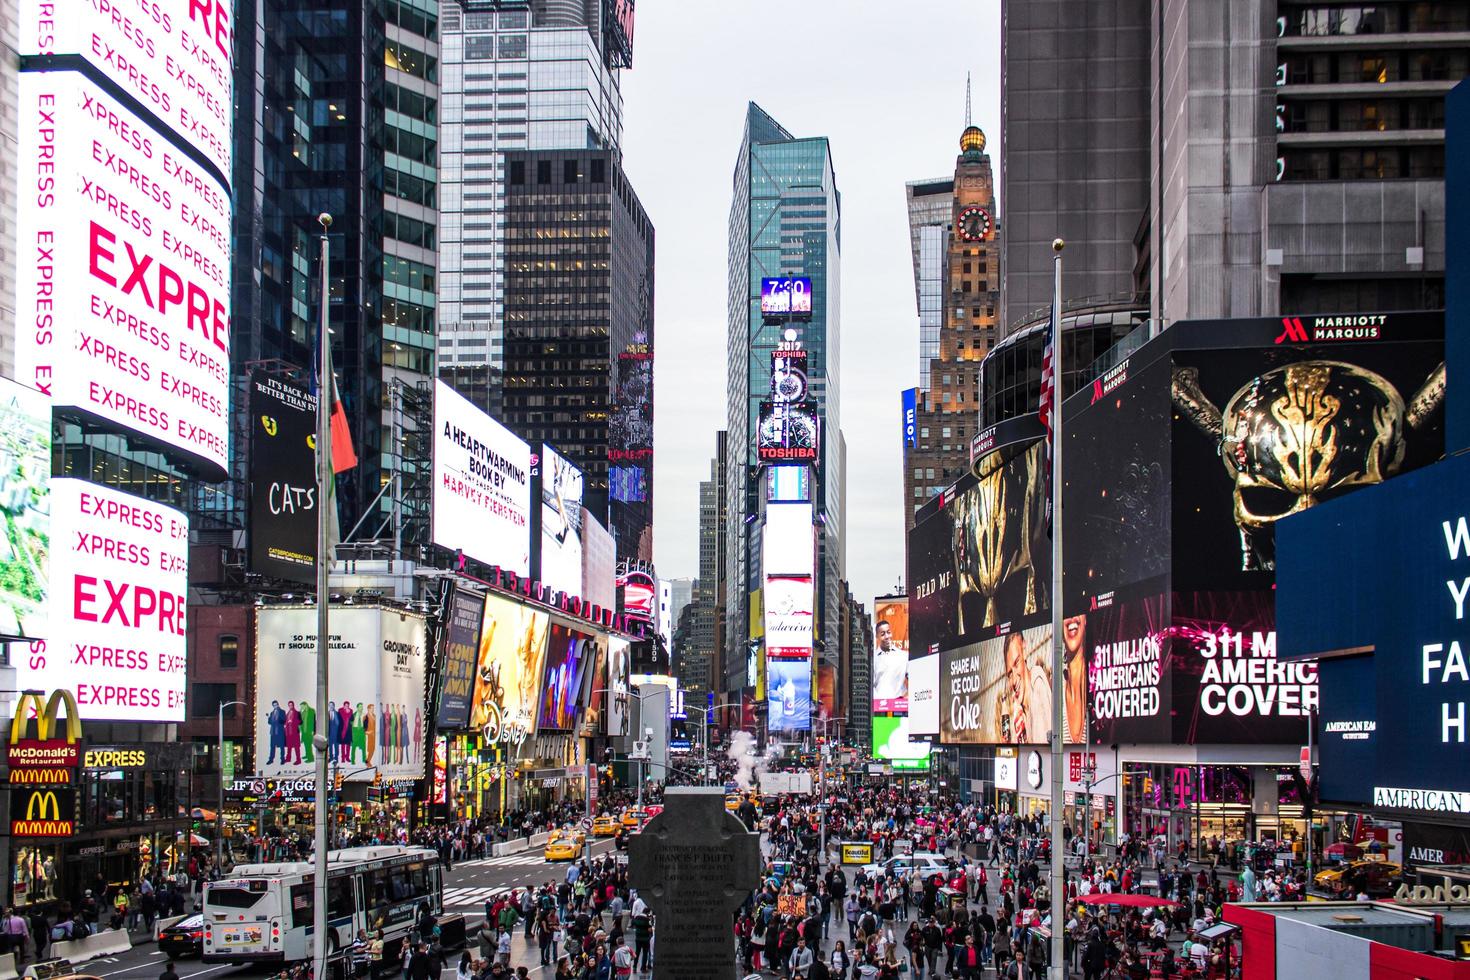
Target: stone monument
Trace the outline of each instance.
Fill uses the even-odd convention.
[[[732,980],[738,975],[732,916],[760,881],[760,834],[749,832],[742,822],[724,808],[724,791],[719,787],[670,787],[664,792],[664,809],[630,840],[629,881],[655,913],[653,980]]]

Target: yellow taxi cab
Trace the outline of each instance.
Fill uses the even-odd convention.
[[[1381,859],[1369,859],[1349,862],[1339,867],[1327,869],[1315,874],[1313,882],[1317,888],[1339,895],[1355,893],[1359,888],[1371,896],[1377,897],[1391,894],[1402,878],[1401,865]]]
[[[582,833],[568,829],[564,829],[552,832],[545,847],[544,856],[545,861],[570,860],[576,860],[581,858],[585,845],[585,837]]]
[[[592,826],[592,834],[596,837],[616,836],[621,826],[620,818],[610,815],[600,815],[594,818]]]
[[[744,794],[738,793],[727,794],[725,798],[725,808],[732,813],[736,813],[747,799],[758,811],[761,805],[760,796],[756,791]]]
[[[621,824],[631,830],[636,830],[644,822],[648,819],[648,815],[646,811],[638,809],[629,809],[622,814],[621,820]]]

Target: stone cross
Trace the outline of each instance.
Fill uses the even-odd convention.
[[[731,980],[738,975],[732,916],[760,881],[760,834],[749,832],[739,819],[724,808],[724,793],[721,787],[669,787],[664,792],[664,809],[630,840],[629,881],[656,914],[653,980]]]

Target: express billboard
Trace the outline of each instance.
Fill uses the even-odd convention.
[[[5,524],[0,546],[0,637],[44,637],[48,630],[48,582],[51,541],[50,488],[52,462],[50,405],[41,393],[0,376],[0,514]]]
[[[443,382],[436,379],[434,401],[435,432],[433,466],[432,539],[435,544],[525,577],[530,573],[530,450],[527,444]]]
[[[426,626],[424,618],[395,609],[333,607],[329,622],[329,683],[325,708],[316,700],[317,620],[315,607],[264,607],[257,610],[255,750],[258,774],[273,778],[307,778],[315,773],[314,732],[326,735],[329,758],[350,781],[420,778],[424,772],[423,704],[426,660]]]
[[[25,72],[20,75],[22,138],[18,156],[23,193],[16,221],[26,259],[17,266],[18,319],[27,326],[19,334],[15,357],[20,379],[49,394],[56,408],[128,432],[163,451],[207,480],[223,480],[228,468],[231,238],[232,208],[226,186],[187,151],[150,127],[133,109],[78,72]],[[82,22],[113,23],[89,8],[63,19],[70,33]]]
[[[33,641],[23,656],[13,656],[20,689],[74,690],[83,719],[157,722],[184,721],[187,666],[186,613],[187,608],[189,519],[183,511],[75,478],[51,479],[49,627],[45,641]]]
[[[475,683],[480,634],[484,617],[485,596],[465,589],[456,588],[450,593],[442,638],[443,647],[440,662],[440,687],[436,721],[438,730],[457,730],[469,726]]]
[[[302,386],[261,371],[254,371],[249,380],[250,467],[249,472],[250,512],[250,567],[256,573],[309,585],[315,582],[317,513],[314,439],[316,397]]]
[[[553,589],[580,596],[584,595],[582,577],[582,552],[583,476],[582,471],[550,446],[542,443],[539,461],[540,473],[540,582]]]
[[[488,742],[499,740],[517,743],[535,732],[537,703],[546,653],[550,619],[546,612],[490,594],[486,599],[481,630],[470,727],[486,733]]]
[[[909,710],[909,652],[908,605],[907,596],[887,596],[874,599],[874,617],[875,647],[871,672],[872,713],[876,715],[889,714],[907,714]]]

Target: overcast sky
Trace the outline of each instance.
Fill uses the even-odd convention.
[[[964,113],[965,72],[973,73],[973,121],[986,131],[992,156],[999,149],[999,0],[639,0],[632,71],[623,73],[625,167],[656,228],[655,560],[662,578],[698,576],[698,484],[707,477],[716,431],[726,425],[727,225],[732,178],[747,103],[754,100],[797,137],[828,136],[842,203],[841,425],[848,442],[847,573],[856,597],[865,602],[892,589],[903,576],[903,515],[899,391],[917,384],[917,324],[904,196],[905,181],[952,175]]]

